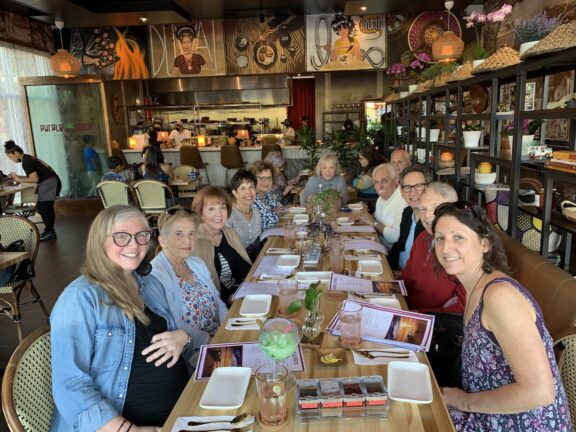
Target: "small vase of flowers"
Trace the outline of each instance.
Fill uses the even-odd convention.
[[[496,11],[485,14],[480,12],[474,11],[468,16],[462,17],[466,22],[466,28],[474,28],[476,40],[476,45],[473,56],[473,60],[483,60],[490,56],[491,52],[489,51],[495,51],[496,45],[496,41],[501,24],[512,11],[512,6],[508,4],[504,4],[501,8]],[[496,24],[493,39],[488,49],[484,45],[482,42],[482,28],[485,23],[492,23]]]
[[[516,38],[520,44],[520,55],[537,43],[563,22],[562,17],[551,17],[546,15],[546,13],[542,13],[531,17],[515,19],[513,25],[514,31]]]

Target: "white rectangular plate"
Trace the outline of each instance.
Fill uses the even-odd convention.
[[[287,255],[280,255],[276,263],[276,266],[279,267],[293,268],[297,267],[300,263],[300,255],[291,255],[285,254]]]
[[[287,209],[288,214],[289,213],[296,214],[301,214],[306,213],[307,210],[306,207],[291,207]]]
[[[200,407],[207,409],[235,409],[239,408],[243,405],[247,388],[249,384],[251,376],[251,368],[245,367],[218,367],[212,374],[206,386],[200,402]]]
[[[272,296],[268,294],[252,294],[254,295],[249,295],[244,298],[239,312],[241,316],[250,317],[263,317],[269,312],[272,298]]]
[[[349,208],[354,211],[359,211],[363,209],[363,207],[361,203],[351,203],[353,204],[348,204],[348,208]]]
[[[332,272],[326,271],[322,272],[321,270],[317,272],[297,272],[294,277],[298,282],[314,282],[319,280],[322,282],[329,282],[331,277]]]
[[[308,223],[309,219],[309,215],[307,214],[295,214],[293,220],[294,224],[297,225],[302,225]]]
[[[380,261],[364,260],[359,260],[358,263],[357,272],[364,275],[375,276],[383,274],[383,269],[382,265]]]
[[[388,364],[387,384],[390,398],[397,401],[424,404],[432,403],[433,397],[429,367],[425,364],[408,362],[394,361]]]

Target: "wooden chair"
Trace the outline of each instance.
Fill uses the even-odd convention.
[[[228,173],[230,169],[237,169],[242,168],[245,166],[240,149],[237,145],[224,144],[221,148],[221,165],[226,168],[225,181],[225,186],[228,186]]]
[[[49,431],[55,406],[52,395],[51,376],[51,350],[50,327],[46,325],[35,330],[20,343],[12,355],[5,370],[2,382],[2,408],[9,430],[13,432],[38,431]]]
[[[558,366],[567,397],[571,416],[574,420],[576,417],[576,327],[572,327],[557,334],[554,339],[554,344]]]
[[[164,183],[156,180],[140,180],[133,185],[137,201],[140,208],[146,215],[157,215],[162,213],[174,203],[174,197],[171,188]],[[167,204],[167,199],[171,200],[168,206]]]
[[[206,174],[207,184],[210,184],[210,181],[207,169],[208,163],[203,162],[200,152],[196,146],[186,145],[180,145],[180,163],[183,165],[188,165],[193,167],[197,169],[197,170],[204,169]]]
[[[100,182],[97,186],[97,192],[103,204],[104,208],[107,208],[113,205],[117,205],[121,204],[126,205],[132,205],[132,191],[130,186],[124,182],[108,180]]]
[[[0,286],[0,313],[9,316],[16,325],[18,334],[19,341],[22,341],[23,337],[21,322],[21,306],[35,303],[39,303],[47,318],[49,313],[33,283],[32,279],[25,280],[17,280],[10,282],[4,286]],[[22,239],[26,250],[29,254],[33,266],[36,260],[39,244],[39,231],[35,224],[31,221],[25,218],[17,216],[2,216],[0,219],[0,237],[2,244],[6,246],[15,241]],[[21,295],[26,290],[29,292],[32,298],[24,303],[20,303]]]
[[[275,143],[265,143],[262,145],[261,156],[261,160],[264,160],[267,154],[273,151],[277,151],[281,153],[282,155],[282,149],[280,145]]]
[[[178,198],[193,198],[196,194],[198,187],[198,183],[200,183],[200,177],[197,177],[197,180],[186,185],[178,185]],[[181,165],[173,168],[174,176],[182,178],[189,178],[190,173],[195,172],[198,174],[198,171],[195,167],[187,165]]]
[[[21,216],[27,218],[32,216],[36,213],[37,209],[37,205],[38,195],[35,187],[28,187],[20,192],[20,198],[21,202],[17,205],[11,205],[3,207],[3,213],[11,215]]]

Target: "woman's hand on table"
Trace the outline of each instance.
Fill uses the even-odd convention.
[[[153,336],[151,345],[142,351],[142,355],[147,356],[145,360],[149,363],[155,361],[155,366],[157,367],[169,361],[167,365],[168,368],[172,367],[178,360],[188,341],[188,336],[183,330],[176,330],[157,334]]]
[[[461,411],[465,412],[467,411],[465,402],[469,394],[458,388],[442,387],[441,389],[442,397],[444,401],[447,406],[455,408]]]

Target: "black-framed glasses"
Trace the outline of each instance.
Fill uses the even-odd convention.
[[[401,188],[402,191],[407,193],[413,191],[411,190],[415,190],[419,192],[424,191],[427,185],[427,183],[417,183],[419,184],[409,185],[402,185]]]
[[[257,176],[257,179],[261,181],[272,181],[273,179],[273,177],[271,176]]]
[[[151,231],[145,230],[147,231],[142,231],[132,234],[125,232],[117,232],[110,234],[114,242],[118,247],[125,247],[130,243],[133,237],[137,245],[146,245],[150,242],[152,235]]]

